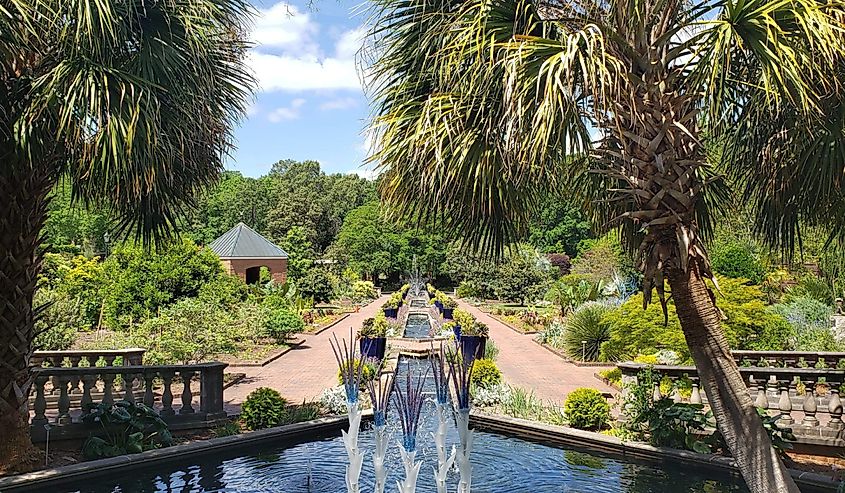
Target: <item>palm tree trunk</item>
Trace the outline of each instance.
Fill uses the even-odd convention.
[[[40,250],[41,236],[47,214],[48,195],[54,183],[53,176],[47,166],[41,167],[15,161],[15,151],[7,148],[0,160],[0,228],[0,437],[0,473],[26,470],[33,467],[36,455],[30,439],[28,401],[32,380],[30,361],[33,350],[32,344],[35,334],[33,300],[37,285],[37,277],[41,267],[42,254]]]
[[[720,326],[720,315],[713,302],[710,291],[704,282],[694,262],[688,270],[672,269],[667,273],[678,317],[719,430],[722,434],[750,490],[754,493],[800,493],[763,427],[752,400],[731,353],[725,336]]]

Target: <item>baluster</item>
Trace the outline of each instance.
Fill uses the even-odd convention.
[[[143,400],[144,404],[151,408],[153,407],[154,403],[153,385],[155,374],[153,373],[146,373],[144,377],[145,388]]]
[[[831,388],[831,395],[828,404],[828,411],[830,415],[830,420],[826,426],[831,429],[839,431],[845,428],[845,424],[842,419],[843,411],[843,405],[839,394],[839,390]]]
[[[690,399],[690,404],[702,404],[702,399],[699,384],[696,380],[692,384],[692,389]]]
[[[780,395],[778,405],[778,409],[783,416],[777,421],[781,425],[790,425],[794,423],[794,421],[791,416],[792,404],[789,393],[789,390],[791,382],[787,380],[788,381],[779,381],[777,382],[780,388]]]
[[[194,372],[192,371],[183,370],[179,372],[183,383],[183,390],[181,396],[182,406],[179,412],[181,414],[189,414],[195,412],[192,406],[192,400],[193,398],[191,390],[191,382]]]
[[[46,424],[48,421],[45,414],[47,405],[45,395],[45,385],[49,379],[48,377],[38,375],[34,381],[36,389],[36,395],[34,405],[35,416],[32,420],[32,424],[33,426]]]
[[[71,376],[70,385],[70,394],[77,394],[81,392],[81,389],[79,388],[80,380],[80,374],[76,374]],[[70,356],[69,358],[70,364],[72,368],[78,368],[81,360],[81,356]]]
[[[93,374],[86,374],[81,377],[83,386],[82,390],[81,407],[84,410],[88,410],[87,409],[93,402],[91,391],[94,387],[97,380],[97,376]]]
[[[163,384],[162,403],[163,408],[160,414],[162,416],[170,416],[174,415],[174,411],[172,407],[173,400],[173,396],[171,387],[174,373],[171,371],[163,371],[161,375],[162,375]]]
[[[58,376],[59,386],[58,413],[57,424],[68,424],[72,422],[69,412],[70,404],[70,400],[68,391],[68,387],[70,382],[70,378],[66,376]]]
[[[105,404],[110,405],[114,403],[113,392],[113,384],[115,377],[115,375],[111,373],[103,373],[104,388],[103,389],[103,397],[102,402]]]
[[[51,367],[56,368],[60,368],[64,357],[54,356],[48,358]],[[52,384],[52,389],[51,393],[54,394],[58,393],[60,385],[59,377],[56,375],[51,378]]]
[[[768,399],[766,394],[766,390],[765,383],[758,379],[756,379],[753,375],[749,378],[750,384],[751,382],[752,393],[756,392],[755,406],[762,409],[767,410],[768,408]]]
[[[810,427],[815,427],[819,426],[819,419],[816,417],[818,405],[815,393],[815,388],[816,382],[812,380],[806,381],[804,400],[802,408],[804,413],[804,416],[801,424]]]
[[[124,396],[124,400],[131,403],[135,403],[135,398],[133,390],[135,375],[127,373],[122,373]]]

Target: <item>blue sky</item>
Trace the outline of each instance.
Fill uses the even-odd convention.
[[[275,2],[271,0],[253,0],[259,11],[251,37],[256,46],[249,55],[248,63],[257,77],[260,87],[247,118],[235,132],[238,147],[228,165],[229,169],[237,170],[248,176],[256,177],[266,173],[274,162],[286,158],[319,160],[325,172],[356,172],[363,176],[371,176],[372,172],[361,167],[367,152],[364,130],[369,111],[356,66],[356,53],[362,45],[364,17],[359,11],[358,0],[318,0],[309,7],[307,1]]]

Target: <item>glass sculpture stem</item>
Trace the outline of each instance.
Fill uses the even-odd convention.
[[[361,411],[357,402],[353,403],[347,402],[349,427],[348,432],[342,429],[342,437],[347,453],[349,460],[349,464],[346,469],[346,483],[348,493],[359,493],[359,486],[358,484],[363,462],[363,454],[358,447],[358,441],[361,419]]]
[[[374,488],[374,493],[383,493],[386,485],[386,479],[388,474],[385,465],[385,457],[388,446],[389,436],[386,430],[386,426],[375,426],[375,449],[373,455],[375,483]]]
[[[405,479],[403,482],[397,481],[397,485],[399,493],[415,493],[418,474],[422,463],[415,462],[416,451],[407,452],[404,447],[400,442],[400,453],[403,463],[405,471]]]
[[[471,488],[472,465],[470,459],[473,442],[473,431],[469,429],[469,409],[460,409],[457,416],[457,425],[461,446],[456,458],[460,477],[457,493],[469,493]]]
[[[454,463],[456,455],[456,450],[454,446],[452,447],[451,454],[447,457],[446,439],[449,416],[451,409],[447,404],[437,403],[438,425],[436,432],[431,433],[437,449],[438,459],[438,466],[434,471],[435,480],[438,493],[447,493],[447,488],[446,481],[448,472],[452,467]]]

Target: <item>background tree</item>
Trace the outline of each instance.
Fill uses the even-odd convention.
[[[644,275],[644,306],[648,306],[654,290],[665,308],[665,283],[669,284],[682,329],[721,432],[752,492],[799,491],[767,437],[731,354],[707,280],[714,277],[703,240],[712,229],[713,206],[725,198],[702,142],[704,135],[727,147],[725,167],[749,179],[748,192],[759,207],[760,231],[790,251],[800,218],[789,196],[800,202],[799,212],[822,218],[845,217],[841,156],[841,76],[844,8],[804,1],[733,0],[699,3],[641,0],[611,2],[518,0],[444,2],[377,0],[371,38],[375,61],[372,77],[377,107],[373,125],[377,138],[372,160],[383,167],[382,192],[394,215],[440,225],[474,247],[496,254],[519,238],[548,188],[577,189],[589,200],[592,217],[598,225],[617,226]],[[802,131],[812,134],[817,123],[824,129],[812,138],[814,146],[798,141]],[[600,140],[594,144],[589,127],[599,130]],[[825,160],[823,170],[813,169],[815,159]],[[800,189],[807,182],[816,197]]]
[[[64,179],[76,203],[108,206],[113,210],[118,230],[148,242],[165,238],[194,202],[195,192],[214,182],[223,169],[224,156],[231,147],[231,124],[243,114],[252,81],[243,61],[251,5],[242,0],[189,0],[173,2],[66,0],[13,0],[0,4],[0,149],[0,297],[0,436],[0,472],[25,468],[33,458],[28,425],[28,398],[32,380],[30,365],[37,313],[32,306],[42,259],[42,243],[50,192]]]

